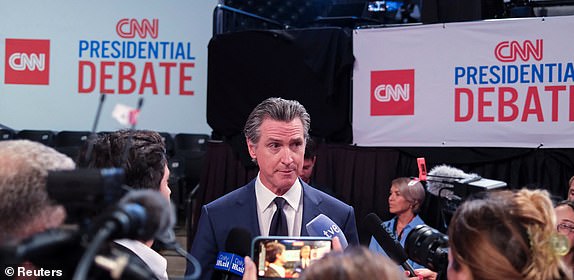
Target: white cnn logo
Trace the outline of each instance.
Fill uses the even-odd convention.
[[[401,85],[397,84],[393,86],[388,84],[383,84],[376,87],[374,91],[374,95],[376,100],[382,102],[387,102],[392,100],[394,101],[398,101],[401,99],[405,100],[409,100],[410,84],[405,84]]]
[[[44,71],[45,67],[45,54],[38,54],[40,55],[34,53],[30,54],[22,53],[13,53],[9,58],[9,64],[12,69],[16,71],[23,71],[28,70],[33,71],[37,69],[40,71]]]

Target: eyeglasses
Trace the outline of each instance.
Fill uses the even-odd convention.
[[[557,226],[558,233],[559,232],[567,234],[574,233],[574,225],[567,224],[563,223],[559,224]]]

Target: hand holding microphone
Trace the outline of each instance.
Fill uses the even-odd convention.
[[[249,255],[251,240],[252,239],[251,234],[248,230],[240,228],[233,228],[228,234],[225,245],[225,252],[219,251],[214,268],[222,273],[222,279],[227,279],[231,273],[240,276],[242,276],[245,270],[245,265],[244,258]]]
[[[343,232],[338,225],[324,214],[319,214],[319,215],[306,224],[306,228],[310,236],[323,236],[332,238],[337,236],[343,249],[345,249],[348,245],[347,240]]]

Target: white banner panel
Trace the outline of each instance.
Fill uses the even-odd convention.
[[[574,70],[573,57],[574,51],[573,36],[574,17],[569,16],[429,25],[376,29],[354,30],[354,54],[356,58],[353,87],[353,131],[355,144],[362,146],[434,146],[517,147],[574,147]]]
[[[217,0],[173,0],[167,1],[145,0],[102,0],[98,1],[58,0],[49,1],[29,0],[10,1],[0,0],[0,124],[16,129],[91,130],[101,94],[105,94],[106,98],[98,127],[99,131],[113,130],[123,127],[112,118],[112,111],[117,103],[137,108],[138,99],[143,98],[143,105],[136,128],[143,128],[174,133],[211,133],[206,121],[207,45],[212,35],[212,16]]]

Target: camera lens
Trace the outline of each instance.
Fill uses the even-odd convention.
[[[407,237],[405,244],[405,250],[409,258],[410,259],[434,271],[440,272],[445,271],[448,264],[448,237],[444,234],[435,229],[425,225],[419,225],[412,230]]]

